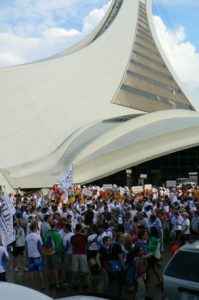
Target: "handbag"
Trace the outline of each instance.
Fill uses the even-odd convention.
[[[92,276],[95,276],[99,274],[100,272],[99,266],[98,266],[96,258],[93,257],[89,259],[88,263],[90,271]]]

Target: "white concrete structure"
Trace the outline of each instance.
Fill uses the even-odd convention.
[[[125,168],[164,154],[199,145],[199,114],[195,112],[193,106],[182,90],[180,82],[166,59],[160,46],[153,28],[151,10],[151,0],[113,0],[109,9],[98,27],[86,38],[77,45],[51,58],[30,64],[0,69],[0,101],[1,105],[0,120],[0,139],[1,143],[0,160],[0,168],[3,175],[13,187],[31,188],[50,187],[67,169],[72,163],[73,167],[73,183],[86,183],[116,172]]]

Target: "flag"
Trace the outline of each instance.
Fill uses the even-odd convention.
[[[15,209],[7,193],[5,191],[2,196],[0,210],[0,234],[2,238],[3,245],[6,246],[13,242],[15,239],[14,231],[13,226],[13,216],[15,213]]]
[[[63,177],[60,178],[59,181],[62,191],[67,194],[68,193],[67,189],[68,191],[69,187],[72,187],[72,165],[71,165]]]

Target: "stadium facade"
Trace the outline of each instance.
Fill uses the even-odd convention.
[[[130,167],[136,166],[178,151],[189,149],[199,146],[199,116],[178,78],[167,59],[160,45],[153,25],[151,0],[113,0],[106,14],[96,29],[79,43],[71,48],[47,59],[23,65],[5,68],[0,70],[0,100],[1,106],[0,129],[1,148],[0,155],[0,166],[2,175],[8,180],[12,187],[32,188],[49,187],[73,165],[73,182],[80,184],[95,181]]]

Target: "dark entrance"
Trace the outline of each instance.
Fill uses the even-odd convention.
[[[140,174],[147,174],[147,178],[144,182],[158,186],[165,182],[166,180],[170,180],[175,179],[179,177],[189,177],[189,172],[199,172],[199,147],[196,147],[173,153],[138,165],[127,169],[132,169],[132,184],[137,186]],[[127,177],[126,170],[121,171],[112,175],[96,181],[90,184],[96,184],[101,186],[103,184],[115,184],[123,186],[127,185]]]

